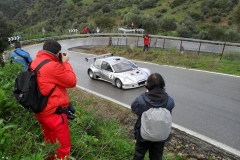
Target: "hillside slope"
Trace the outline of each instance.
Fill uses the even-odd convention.
[[[178,36],[190,38],[196,38],[213,40],[217,39],[221,40],[224,36],[216,37],[207,36],[205,32],[200,33],[203,31],[210,32],[211,29],[217,30],[218,34],[226,32],[228,30],[233,30],[236,26],[233,21],[232,14],[233,10],[239,2],[239,0],[158,0],[64,0],[66,1],[58,0],[33,0],[30,2],[26,0],[0,0],[0,9],[9,20],[15,24],[15,31],[24,34],[31,32],[31,34],[40,34],[43,26],[47,32],[63,33],[67,33],[68,29],[73,28],[77,29],[80,31],[85,27],[93,28],[100,27],[104,31],[112,31],[113,28],[121,27],[130,28],[132,22],[134,22],[136,28],[143,28],[154,34],[165,32],[162,25],[163,17],[173,17],[176,27],[167,31],[166,35]]]

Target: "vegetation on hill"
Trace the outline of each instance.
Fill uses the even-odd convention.
[[[173,36],[211,40],[217,40],[235,42],[239,42],[240,36],[238,28],[240,27],[240,5],[239,0],[153,0],[64,0],[66,1],[58,0],[33,0],[29,2],[28,0],[0,0],[0,9],[3,13],[14,25],[15,29],[15,33],[24,36],[31,34],[42,34],[42,29],[43,27],[46,33],[63,34],[69,34],[68,29],[78,29],[80,33],[85,26],[95,30],[99,26],[100,31],[109,32],[117,32],[117,27],[130,28],[132,22],[135,22],[135,28],[142,28],[151,34],[159,34]]]

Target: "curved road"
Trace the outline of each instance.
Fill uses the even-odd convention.
[[[231,152],[239,156],[240,156],[240,81],[240,77],[201,71],[175,67],[158,65],[141,62],[137,62],[138,67],[145,67],[150,69],[152,73],[157,72],[161,74],[164,78],[166,83],[166,91],[172,96],[175,101],[175,108],[173,111],[173,121],[175,126],[183,127],[201,136],[207,137],[209,141],[213,141],[219,147],[226,148]],[[84,54],[68,51],[70,55],[70,62],[72,65],[77,76],[78,81],[78,85],[84,88],[100,94],[122,103],[129,107],[133,100],[143,92],[146,91],[144,87],[128,90],[120,90],[108,83],[102,81],[90,79],[87,74],[87,69],[92,62],[93,61],[86,62],[84,58],[92,56],[88,54]],[[109,38],[100,37],[98,38],[84,38],[59,41],[62,46],[62,51],[67,51],[68,48],[84,45],[107,45]],[[38,50],[42,49],[42,44],[35,45],[23,48],[31,54],[32,58],[34,58]]]

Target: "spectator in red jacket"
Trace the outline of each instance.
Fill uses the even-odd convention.
[[[148,48],[150,44],[150,38],[148,34],[147,33],[143,36],[144,42],[144,46],[143,50],[144,52],[149,50],[148,49]]]
[[[65,111],[70,108],[71,104],[69,98],[67,94],[66,88],[72,88],[76,86],[76,76],[69,62],[69,57],[68,53],[62,54],[61,51],[61,45],[57,41],[53,40],[47,40],[43,46],[43,50],[38,51],[36,57],[32,62],[30,66],[33,70],[45,59],[51,60],[40,69],[37,75],[37,81],[40,91],[44,95],[48,95],[51,91],[52,93],[49,98],[46,106],[40,113],[36,113],[35,115],[41,126],[44,134],[44,138],[45,142],[49,142],[55,144],[57,139],[61,146],[57,149],[57,153],[55,153],[46,159],[47,160],[62,159],[66,158],[67,160],[70,158],[67,158],[70,154],[71,143],[70,138],[70,131],[68,123],[68,117]]]
[[[88,27],[85,27],[83,30],[83,34],[87,34],[88,32]]]

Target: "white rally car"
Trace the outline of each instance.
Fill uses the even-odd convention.
[[[131,61],[127,59],[122,57],[115,56],[114,57],[112,53],[101,55],[88,58],[85,58],[86,61],[89,61],[90,59],[94,59],[94,63],[90,65],[90,67],[87,72],[90,78],[93,79],[100,79],[111,83],[115,86],[119,88],[126,89],[135,88],[139,87],[144,86],[146,81],[148,77],[151,73],[149,69],[145,68],[138,68],[136,64]]]

